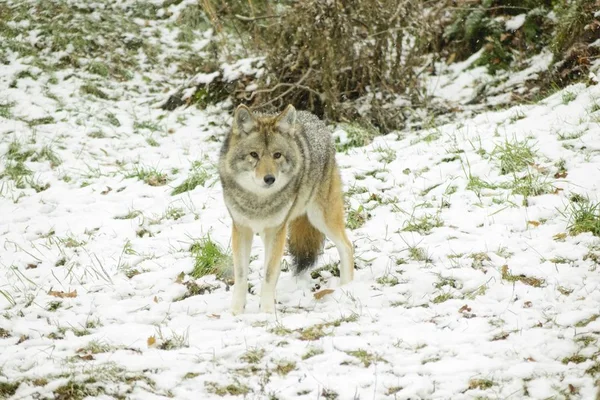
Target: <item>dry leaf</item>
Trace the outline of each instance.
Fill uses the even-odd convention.
[[[207,317],[213,319],[220,319],[221,317],[220,315],[216,314],[208,314]]]
[[[34,264],[30,263],[31,264],[27,264],[26,269],[34,269],[38,267],[38,264]]]
[[[77,297],[77,292],[76,290],[71,292],[57,291],[50,290],[48,293],[49,295],[60,298],[73,298]]]
[[[156,303],[160,302],[159,301],[158,297],[156,296],[154,296],[153,301]]]
[[[526,301],[523,306],[525,308],[531,308],[532,306],[532,302],[530,301]]]
[[[567,234],[565,233],[559,233],[555,235],[554,234],[553,239],[556,241],[564,241],[564,240],[567,236]]]
[[[175,283],[179,283],[179,284],[183,283],[183,281],[185,277],[185,273],[183,272],[181,272],[177,277]]]
[[[29,336],[25,335],[21,335],[17,343],[18,344],[20,344],[29,339]]]
[[[462,313],[466,311],[466,312],[470,312],[472,310],[469,306],[465,304],[465,305],[462,306],[459,310],[460,313]]]
[[[112,192],[112,188],[108,186],[107,185],[106,189],[101,192],[101,195],[105,195],[109,193],[111,190]]]
[[[85,360],[94,360],[94,356],[91,354],[86,354],[88,355],[79,356],[80,359]]]
[[[156,344],[156,339],[154,335],[149,337],[148,336],[147,343],[148,347],[151,347]]]
[[[529,226],[530,225],[534,225],[532,226],[537,227],[541,224],[539,221],[537,221],[532,220],[527,222]]]
[[[318,292],[315,292],[314,295],[315,299],[319,300],[321,299],[325,296],[334,292],[336,290],[330,289],[325,289]]]
[[[567,172],[558,172],[554,174],[554,178],[556,179],[565,178],[568,176]]]

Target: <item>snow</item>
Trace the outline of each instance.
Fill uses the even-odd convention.
[[[524,23],[526,19],[526,14],[519,14],[506,21],[505,24],[506,29],[511,31],[515,31],[521,28]]]
[[[249,388],[248,398],[313,399],[335,391],[339,399],[366,398],[384,399],[563,398],[571,384],[578,392],[570,397],[588,399],[594,396],[594,378],[585,371],[594,365],[595,344],[585,347],[575,340],[585,335],[598,339],[600,320],[590,321],[600,310],[600,277],[596,258],[600,241],[589,233],[568,235],[568,219],[562,214],[572,193],[587,195],[597,203],[600,186],[600,115],[590,107],[600,98],[600,86],[572,85],[539,102],[465,116],[447,124],[377,137],[371,144],[337,155],[350,207],[371,215],[364,225],[348,232],[356,247],[357,272],[353,283],[340,288],[336,277],[325,271],[320,279],[281,273],[276,316],[260,314],[258,308],[264,250],[258,238],[253,243],[250,282],[253,286],[244,315],[232,316],[229,311],[231,289],[211,275],[195,281],[216,286],[212,292],[177,300],[188,290],[177,278],[194,267],[189,245],[207,234],[224,248],[229,248],[231,225],[214,168],[222,139],[231,122],[230,111],[216,105],[201,111],[192,107],[167,112],[151,107],[158,99],[139,75],[130,83],[142,87],[139,93],[130,92],[125,83],[115,82],[105,91],[119,95],[117,100],[103,100],[80,94],[83,77],[76,75],[49,86],[47,73],[36,70],[37,79],[20,78],[15,88],[8,87],[18,72],[29,68],[21,59],[0,68],[0,104],[13,103],[11,117],[0,117],[0,155],[5,155],[13,139],[36,151],[50,144],[63,161],[52,169],[48,161],[26,161],[38,182],[51,184],[45,191],[16,188],[14,181],[3,178],[0,187],[0,325],[9,335],[0,338],[0,382],[24,381],[12,398],[50,398],[61,385],[93,376],[111,393],[134,399],[219,399],[210,385],[243,384]],[[510,182],[511,175],[502,175],[493,151],[507,140],[529,140],[537,150],[536,163],[554,190],[527,200],[503,188],[486,188],[479,193],[469,189],[469,174],[497,184]],[[472,60],[447,67],[441,75],[429,78],[428,92],[459,105],[472,96],[474,84],[491,80],[483,68],[467,69]],[[207,184],[173,197],[170,191],[184,181],[196,161],[211,174]],[[227,81],[241,74],[260,73],[258,57],[226,64],[222,74]],[[134,168],[156,169],[168,175],[168,185],[153,187],[136,178],[125,178]],[[428,215],[438,217],[442,224],[427,233],[404,230],[410,221]],[[549,61],[543,54],[531,61],[531,67],[505,82],[507,87],[529,78]],[[539,287],[502,277],[505,264],[510,274],[544,280]],[[328,242],[318,266],[339,261],[336,249]],[[241,357],[251,349],[264,349],[264,356],[252,366]],[[91,341],[108,346],[108,350],[83,358]],[[312,290],[316,284],[336,291],[317,301]],[[301,340],[302,329],[324,329],[315,340]],[[568,176],[554,179],[558,160],[565,159]],[[562,362],[577,353],[591,357],[580,364]],[[180,339],[184,345],[162,350],[166,338]],[[288,374],[277,373],[277,363],[296,363]],[[26,121],[52,116],[53,123],[34,126]],[[342,127],[333,127],[342,144],[350,139]],[[163,217],[169,209],[181,209],[181,219]],[[58,298],[49,291],[78,292],[74,297]],[[354,355],[358,350],[368,352],[369,363]],[[116,219],[133,211],[140,211],[133,219]],[[198,75],[196,82],[207,82],[215,76]],[[49,382],[35,386],[33,379],[45,378]],[[304,357],[314,347],[323,353]],[[5,156],[0,159],[0,175],[5,167]],[[474,387],[475,379],[491,383]],[[145,121],[156,125],[155,129],[142,126]],[[88,136],[100,130],[104,137]],[[148,145],[148,137],[160,145]]]

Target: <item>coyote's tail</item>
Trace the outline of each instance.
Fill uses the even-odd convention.
[[[325,236],[310,223],[306,215],[302,215],[289,223],[289,250],[293,257],[293,270],[296,275],[310,268],[316,261],[324,242]]]

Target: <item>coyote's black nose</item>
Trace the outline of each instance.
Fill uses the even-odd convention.
[[[269,174],[264,177],[264,181],[267,185],[271,185],[275,182],[275,178],[274,176]]]

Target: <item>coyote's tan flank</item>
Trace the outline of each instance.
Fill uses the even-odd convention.
[[[225,203],[232,219],[232,241],[235,284],[233,290],[231,310],[234,314],[242,313],[246,304],[247,285],[251,246],[254,233],[259,233],[265,246],[265,270],[261,293],[260,307],[263,312],[271,313],[275,311],[276,284],[280,273],[280,266],[287,234],[289,250],[294,259],[293,269],[296,274],[311,267],[316,261],[326,235],[335,245],[340,255],[340,271],[341,285],[350,282],[354,273],[353,246],[345,233],[344,204],[340,174],[335,159],[335,150],[330,132],[324,123],[315,116],[305,111],[297,111],[291,104],[279,115],[255,114],[242,104],[235,110],[232,128],[225,140],[220,153],[219,170]]]

